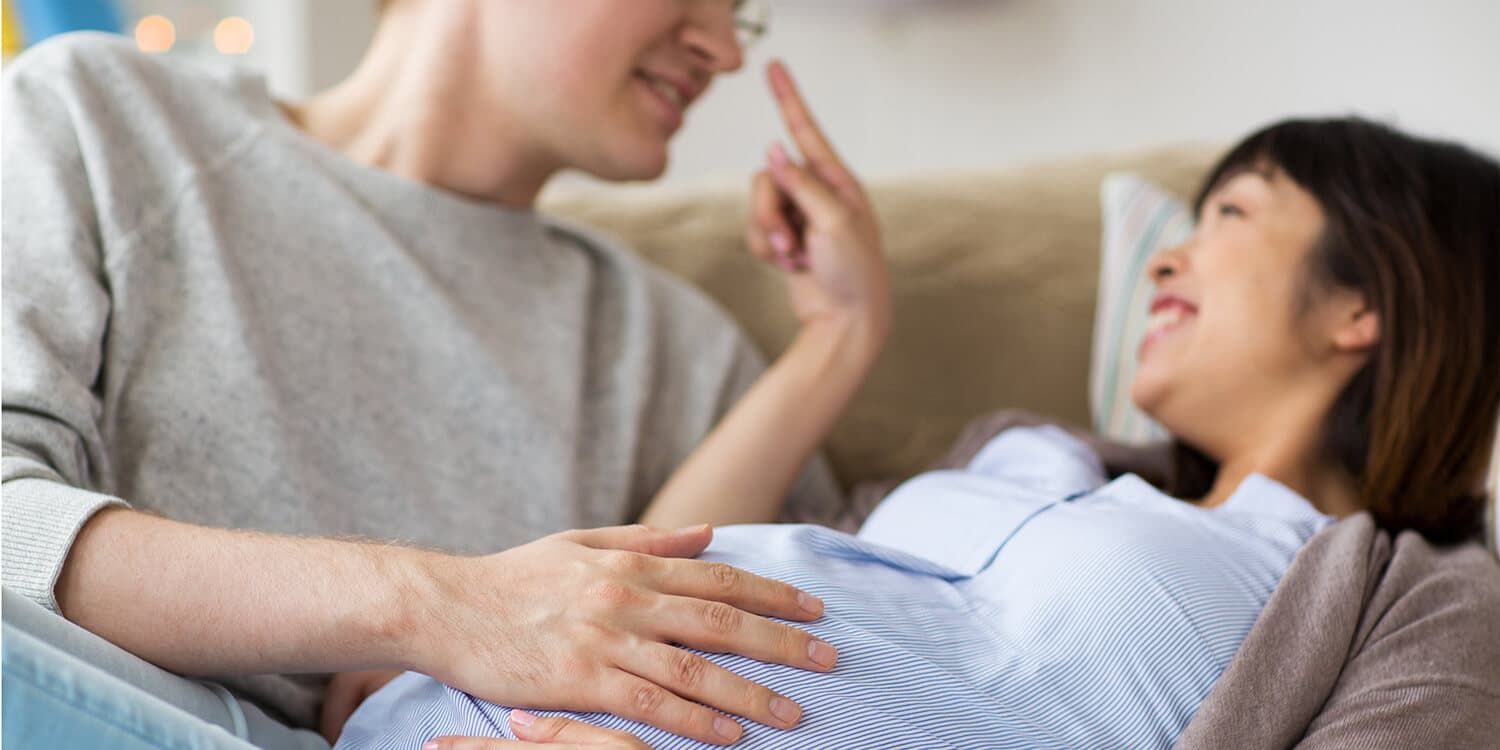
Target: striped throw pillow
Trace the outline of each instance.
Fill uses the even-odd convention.
[[[1153,287],[1146,273],[1148,259],[1158,250],[1184,242],[1193,231],[1193,217],[1184,203],[1134,174],[1119,173],[1107,175],[1102,184],[1103,229],[1101,269],[1090,374],[1090,400],[1095,432],[1114,439],[1137,444],[1166,436],[1162,428],[1138,410],[1129,396],[1137,364],[1136,353],[1146,330]]]
[[[1094,428],[1098,433],[1117,440],[1139,443],[1165,437],[1164,430],[1135,407],[1129,395],[1136,368],[1136,353],[1145,331],[1153,287],[1146,275],[1146,263],[1157,250],[1185,242],[1193,230],[1193,215],[1182,201],[1132,173],[1109,174],[1102,183],[1103,236],[1101,250],[1101,270],[1089,383]],[[1489,484],[1489,527],[1491,547],[1500,552],[1500,433],[1493,449]]]

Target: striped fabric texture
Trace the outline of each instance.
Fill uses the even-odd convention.
[[[1136,352],[1146,329],[1152,285],[1146,275],[1146,264],[1154,252],[1186,241],[1193,229],[1193,216],[1184,202],[1130,172],[1107,175],[1101,186],[1103,235],[1101,247],[1101,270],[1090,375],[1090,397],[1095,430],[1103,435],[1127,442],[1145,442],[1166,436],[1162,428],[1135,408],[1129,394],[1137,363]],[[1488,484],[1490,546],[1500,554],[1500,428],[1497,428],[1497,441],[1492,451],[1491,472]]]
[[[804,708],[804,722],[791,732],[750,724],[737,748],[1166,748],[1174,742],[1237,651],[1296,551],[1328,521],[1293,492],[1261,476],[1251,476],[1225,505],[1207,511],[1169,498],[1131,474],[1105,485],[1096,456],[1074,438],[1055,428],[1010,430],[991,441],[966,470],[928,473],[896,489],[856,537],[817,526],[745,526],[721,528],[705,556],[802,587],[826,601],[825,617],[803,627],[839,648],[838,667],[825,675],[714,653],[708,659],[794,699]],[[410,750],[439,734],[509,737],[509,710],[409,673],[376,693],[353,715],[337,747],[341,750]],[[657,750],[711,747],[616,717],[586,713],[575,718],[634,733]]]

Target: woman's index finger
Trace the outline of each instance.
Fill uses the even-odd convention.
[[[768,78],[779,108],[790,133],[805,158],[818,170],[830,169],[846,175],[847,170],[829,141],[818,125],[789,72],[782,62],[776,60],[768,68]]]

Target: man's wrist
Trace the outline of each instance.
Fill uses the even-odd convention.
[[[450,607],[452,571],[461,558],[425,550],[383,546],[376,562],[383,588],[376,598],[376,611],[371,613],[370,622],[377,623],[373,638],[376,643],[371,655],[377,655],[378,662],[370,667],[394,667],[427,673],[440,667],[441,656],[432,645],[444,636],[434,630],[444,619],[434,615]]]

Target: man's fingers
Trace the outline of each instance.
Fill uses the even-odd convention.
[[[651,573],[651,586],[664,594],[720,602],[750,613],[797,621],[812,621],[822,616],[824,606],[821,600],[790,585],[750,573],[725,563],[696,560],[674,560],[665,562]]]
[[[601,710],[628,719],[651,725],[669,732],[710,744],[723,745],[732,744],[741,738],[743,730],[739,723],[705,706],[686,700],[658,684],[621,670],[615,669],[606,672],[598,687]]]
[[[768,79],[784,121],[797,146],[817,174],[847,198],[862,199],[862,189],[816,121],[785,65],[778,60],[768,66]]]
[[[662,644],[650,644],[627,650],[619,666],[636,675],[669,689],[678,695],[735,716],[740,716],[768,726],[790,729],[801,719],[801,709],[797,704],[688,650]]]
[[[510,727],[519,739],[542,746],[556,748],[558,743],[564,743],[568,746],[583,747],[607,747],[613,750],[648,750],[648,746],[630,733],[605,729],[574,720],[558,717],[542,717],[520,710],[512,710],[510,716]]]
[[[706,524],[674,530],[656,529],[637,524],[630,526],[622,526],[564,532],[558,536],[563,539],[595,549],[608,549],[623,550],[664,557],[693,557],[701,553],[712,540],[712,528]]]
[[[660,640],[714,653],[733,653],[763,662],[782,664],[802,669],[821,672],[832,670],[837,660],[837,652],[831,645],[799,629],[755,615],[725,603],[686,597],[664,596],[640,614],[643,620],[638,627],[655,631]]]

